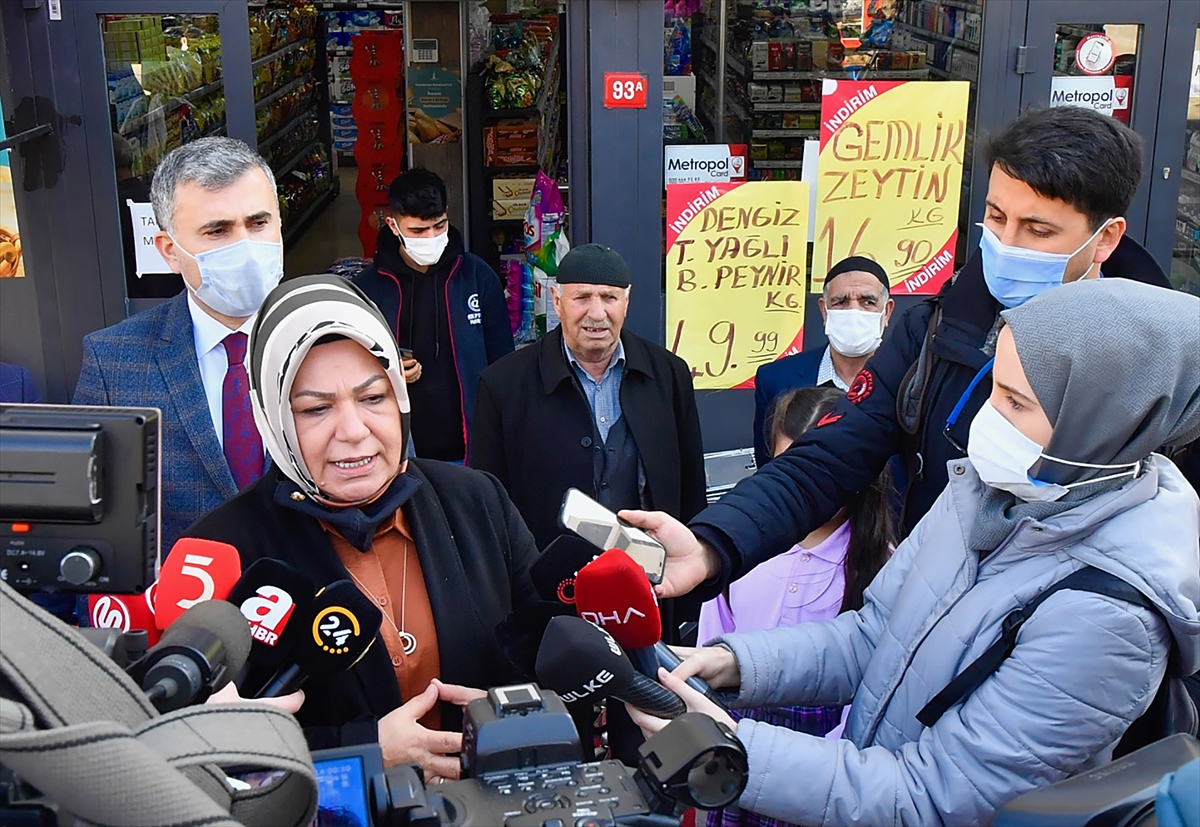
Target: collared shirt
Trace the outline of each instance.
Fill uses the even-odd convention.
[[[361,592],[379,608],[384,618],[379,631],[382,637],[399,686],[402,700],[407,701],[423,692],[440,673],[440,661],[434,616],[414,541],[401,509],[397,509],[392,520],[386,520],[377,528],[370,552],[360,552],[324,521],[319,522],[328,535],[338,556]],[[419,722],[431,730],[440,728],[440,710],[436,704]],[[400,629],[414,636],[418,645],[411,654],[404,654],[404,644],[399,635]]]
[[[602,441],[606,441],[610,428],[622,415],[619,394],[625,366],[625,354],[622,342],[618,339],[617,346],[604,373],[598,380],[582,367],[564,340],[563,348],[567,358],[580,382],[592,410],[596,425]]]
[[[232,331],[200,307],[189,290],[188,305],[193,325],[194,341],[202,384],[218,443],[223,446],[223,384],[228,368],[228,360],[223,341],[231,332],[242,332],[249,335],[255,320],[253,316],[247,319],[237,331]]]
[[[830,382],[838,389],[844,392],[848,391],[849,387],[841,378],[838,374],[833,363],[831,353],[831,349],[828,345],[825,350],[820,364],[816,381],[816,386],[820,387]]]

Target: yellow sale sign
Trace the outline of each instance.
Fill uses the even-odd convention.
[[[823,291],[825,276],[836,262],[853,255],[865,256],[881,264],[890,276],[893,294],[934,294],[952,276],[961,192],[969,82],[824,80],[817,191],[816,234],[812,263],[814,292]]]
[[[809,196],[807,183],[791,181],[745,183],[672,184],[667,186],[667,342],[670,349],[690,365],[696,389],[725,389],[751,386],[758,366],[802,349],[806,288],[806,262]]]

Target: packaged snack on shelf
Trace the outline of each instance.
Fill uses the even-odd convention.
[[[562,233],[564,208],[561,194],[555,181],[539,171],[525,217],[524,226],[526,254],[530,262],[551,277],[557,275],[557,264],[570,247]]]

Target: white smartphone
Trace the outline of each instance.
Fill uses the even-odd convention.
[[[621,549],[643,568],[652,584],[661,583],[665,571],[666,551],[662,545],[645,532],[619,519],[617,515],[578,489],[572,488],[565,493],[559,517],[561,525],[602,550],[613,548]]]

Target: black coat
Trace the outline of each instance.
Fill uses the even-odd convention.
[[[523,680],[499,648],[494,628],[514,609],[537,600],[529,569],[537,553],[532,537],[497,480],[485,474],[437,461],[410,459],[407,472],[423,482],[402,509],[417,549],[437,631],[441,681],[482,689]],[[244,568],[260,557],[272,557],[291,564],[321,586],[350,577],[318,520],[275,503],[275,493],[283,478],[275,466],[259,482],[199,520],[184,535],[228,542],[239,550]],[[305,684],[306,701],[297,716],[313,749],[377,741],[375,722],[404,702],[384,641],[379,636],[364,656],[350,671],[327,676],[313,675]],[[461,728],[461,712],[457,706],[442,704],[441,727],[449,731]]]
[[[557,521],[564,492],[572,486],[594,496],[593,444],[595,426],[590,406],[564,354],[562,330],[558,327],[536,344],[517,351],[485,369],[481,376],[468,464],[495,475],[507,490],[542,549],[562,532]],[[621,412],[636,444],[644,468],[648,506],[687,521],[706,505],[703,445],[690,371],[683,360],[654,344],[625,330],[621,335],[626,362],[620,393]]]
[[[848,497],[874,481],[892,456],[899,455],[910,473],[900,536],[906,537],[947,485],[947,462],[963,456],[971,421],[990,394],[990,381],[981,381],[970,395],[946,437],[948,418],[973,379],[992,356],[983,349],[1001,308],[986,287],[979,254],[974,255],[937,297],[913,306],[889,325],[883,341],[847,394],[823,420],[787,450],[699,515],[691,526],[696,535],[715,549],[722,561],[722,584],[737,578],[831,519]],[[897,399],[921,353],[933,314],[939,306],[942,314],[929,347],[934,360],[920,400],[922,410],[916,435],[908,437],[898,424]],[[1171,285],[1153,258],[1127,235],[1101,269],[1106,278],[1120,277],[1167,288]],[[699,596],[712,596],[718,583],[701,588]]]

